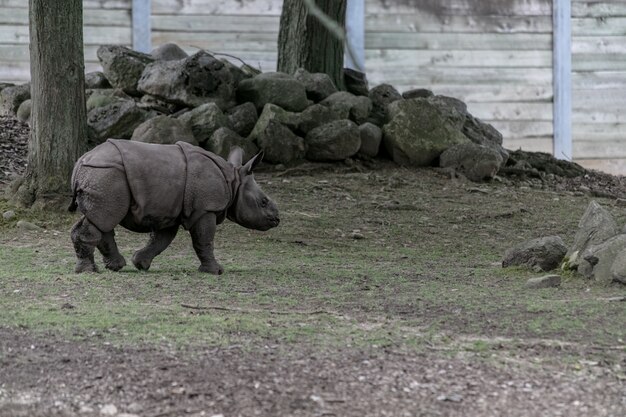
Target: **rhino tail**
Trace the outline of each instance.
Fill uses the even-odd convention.
[[[78,184],[76,181],[73,185],[72,190],[72,199],[67,209],[68,209],[69,212],[74,212],[77,210],[78,206],[77,201],[76,202]]]

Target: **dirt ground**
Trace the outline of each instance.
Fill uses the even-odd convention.
[[[603,286],[562,270],[563,284],[558,288],[528,290],[523,283],[538,273],[519,269],[502,269],[499,262],[505,249],[528,238],[557,234],[571,244],[579,218],[594,197],[623,224],[626,220],[622,199],[626,194],[623,179],[592,172],[578,178],[509,176],[479,185],[434,169],[403,169],[379,160],[373,164],[314,165],[278,172],[267,166],[257,177],[260,184],[279,204],[282,225],[268,233],[251,232],[231,223],[220,226],[216,239],[217,256],[227,270],[220,278],[199,273],[188,235],[182,231],[146,274],[127,266],[120,273],[72,274],[73,256],[68,230],[77,217],[66,214],[34,213],[12,208],[0,199],[0,211],[15,210],[16,217],[0,221],[0,416],[466,416],[622,416],[626,414],[626,323],[625,285]],[[0,166],[4,171],[2,184],[22,166],[27,130],[11,124],[0,139]],[[117,239],[126,258],[145,241],[145,237],[119,229]],[[26,231],[16,225],[21,218],[40,228]]]

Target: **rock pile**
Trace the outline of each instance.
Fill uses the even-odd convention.
[[[522,243],[510,249],[505,253],[502,263],[503,267],[516,266],[523,266],[531,268],[537,271],[550,271],[561,265],[564,270],[575,270],[584,277],[606,284],[614,282],[626,284],[626,227],[620,228],[613,217],[608,211],[595,201],[591,201],[579,223],[573,244],[568,249],[559,236],[553,236],[530,240]]]
[[[111,137],[170,144],[182,139],[224,156],[231,145],[240,145],[249,156],[259,148],[264,148],[267,162],[278,164],[292,164],[305,159],[313,161],[333,161],[356,157],[371,158],[385,154],[401,165],[418,166],[438,165],[451,168],[476,181],[492,178],[509,156],[502,146],[502,136],[491,126],[472,116],[463,102],[450,97],[438,96],[423,88],[399,93],[392,85],[384,84],[368,90],[365,74],[349,70],[343,71],[348,91],[338,91],[327,74],[313,74],[299,68],[293,75],[276,72],[261,73],[246,65],[240,67],[202,51],[189,56],[175,44],[166,44],[145,55],[122,46],[104,45],[96,51],[104,71],[86,74],[89,139],[93,146]],[[0,85],[0,113],[26,120],[30,117],[30,87],[26,84],[20,86]]]

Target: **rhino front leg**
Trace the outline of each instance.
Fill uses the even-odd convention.
[[[88,272],[97,272],[97,268],[94,261],[94,252],[96,247],[102,238],[102,234],[98,228],[83,216],[71,229],[71,237],[77,257],[77,263],[75,269],[75,273]]]
[[[179,225],[155,231],[150,234],[150,239],[147,245],[143,248],[135,252],[132,258],[132,261],[136,268],[140,270],[147,270],[150,268],[152,260],[161,253],[168,247],[175,237],[179,228]]]
[[[126,261],[119,251],[114,237],[116,233],[113,231],[102,233],[102,237],[97,246],[98,249],[103,256],[103,260],[106,268],[113,271],[118,271],[126,265]]]
[[[201,263],[198,271],[219,275],[223,273],[223,268],[216,260],[214,256],[214,246],[213,242],[216,229],[216,215],[213,213],[205,213],[194,225],[190,230],[193,247]]]

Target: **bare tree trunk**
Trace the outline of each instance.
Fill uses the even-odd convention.
[[[343,41],[337,38],[325,28],[321,22],[315,17],[310,15],[303,0],[284,0],[280,23],[278,43],[278,70],[291,74],[300,66],[310,72],[322,72],[328,74],[339,89],[343,89],[343,81],[342,74],[344,51]],[[346,0],[315,0],[315,2],[324,13],[344,27],[345,25]]]
[[[85,107],[83,37],[82,0],[29,0],[30,55],[32,108],[31,115],[31,128],[27,171],[13,199],[17,203],[24,206],[51,207],[58,207],[69,200],[71,174],[74,163],[86,149],[87,143],[86,111]]]

